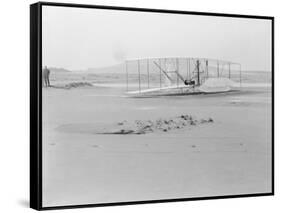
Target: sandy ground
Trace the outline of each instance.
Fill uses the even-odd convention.
[[[122,88],[100,87],[78,88],[66,90],[53,88],[43,89],[43,206],[69,205],[132,201],[226,195],[271,192],[271,88],[244,88],[242,92],[227,94],[147,98],[127,98],[122,96],[123,92]],[[181,114],[188,114],[198,118],[212,118],[215,122],[193,126],[167,132],[153,132],[148,134],[132,135],[102,135],[91,132],[61,131],[59,127],[66,125],[88,127],[89,130],[94,125],[106,125],[125,120],[129,121],[175,117]]]

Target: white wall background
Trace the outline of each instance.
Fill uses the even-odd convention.
[[[28,208],[29,188],[29,4],[36,2],[32,0],[11,0],[7,1],[1,1],[0,12],[0,212],[33,212]],[[260,197],[218,200],[200,201],[173,203],[152,204],[128,206],[110,207],[66,210],[63,212],[97,212],[101,213],[118,212],[128,213],[135,212],[160,212],[164,213],[173,212],[214,212],[218,213],[223,212],[276,212],[281,205],[280,184],[280,171],[279,167],[281,160],[279,141],[281,139],[280,134],[280,125],[281,116],[278,109],[281,107],[281,102],[275,94],[275,109],[277,109],[275,115],[276,124],[275,133],[276,173],[275,177],[276,181],[276,196],[272,197]],[[214,0],[210,1],[198,0],[194,1],[180,0],[108,0],[76,0],[74,1],[66,0],[62,2],[138,7],[210,12],[264,15],[275,16],[276,33],[275,58],[275,83],[281,81],[279,72],[280,58],[280,49],[281,25],[279,21],[281,4],[276,0],[263,0],[259,1],[245,0]],[[276,84],[275,91],[277,95],[281,89],[281,84]]]

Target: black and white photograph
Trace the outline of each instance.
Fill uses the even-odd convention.
[[[272,19],[267,17],[228,16],[199,13],[180,13],[110,8],[94,8],[42,4],[41,12],[42,61],[38,70],[40,78],[38,83],[41,92],[42,127],[41,149],[42,159],[42,208],[54,207],[137,202],[162,201],[238,196],[269,195],[273,193],[273,144],[272,125],[273,39]]]

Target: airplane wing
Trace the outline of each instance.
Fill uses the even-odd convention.
[[[127,92],[127,94],[142,94],[161,91],[166,91],[176,89],[188,89],[192,87],[187,85],[183,85],[181,86],[170,86],[158,88],[154,88],[141,90],[131,91]]]

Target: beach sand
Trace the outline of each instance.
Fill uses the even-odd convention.
[[[43,88],[43,207],[54,206],[152,200],[199,197],[246,194],[271,192],[271,136],[271,87],[254,87],[244,88],[238,92],[226,94],[175,96],[148,98],[134,98],[124,97],[124,88],[118,87],[94,86],[69,89]],[[172,118],[187,114],[199,119],[212,118],[214,122],[181,128],[166,132],[157,131],[146,134],[96,134],[94,128],[101,125],[106,126],[126,120],[132,122],[136,120],[156,120],[160,118]],[[60,130],[67,125],[67,131]],[[80,128],[88,131],[76,131]]]

